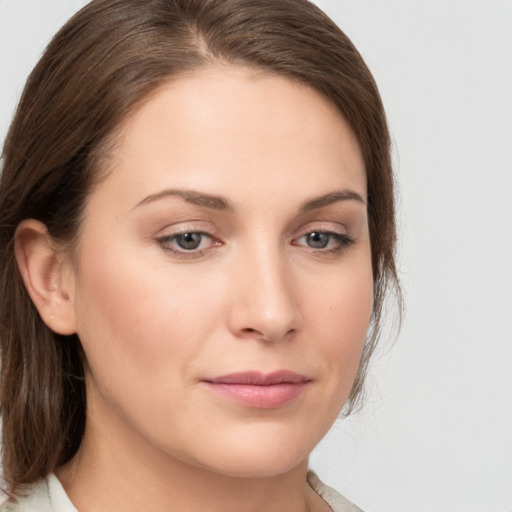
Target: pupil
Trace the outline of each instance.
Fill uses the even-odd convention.
[[[201,234],[197,233],[187,233],[182,235],[178,235],[176,238],[177,243],[181,249],[192,250],[198,248],[201,242]]]
[[[312,248],[321,249],[326,247],[328,243],[329,239],[328,235],[321,233],[315,232],[308,235],[308,245]]]

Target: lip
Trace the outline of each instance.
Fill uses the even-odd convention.
[[[288,405],[300,396],[312,381],[307,377],[288,370],[282,370],[266,374],[256,371],[241,372],[210,378],[202,379],[202,381],[210,390],[242,405],[253,408],[268,409],[274,409]]]

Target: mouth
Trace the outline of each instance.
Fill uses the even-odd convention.
[[[301,395],[312,381],[309,377],[287,370],[281,370],[276,372],[265,374],[255,371],[235,373],[212,378],[206,378],[201,381],[213,392],[247,407],[263,409],[273,409],[283,407],[292,403]]]

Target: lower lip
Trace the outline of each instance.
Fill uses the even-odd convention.
[[[295,383],[283,383],[267,385],[254,385],[230,383],[218,383],[204,382],[212,391],[245,406],[254,408],[267,409],[272,409],[282,407],[289,404],[299,397],[304,391],[309,382],[305,382]]]

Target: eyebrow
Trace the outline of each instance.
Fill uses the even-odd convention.
[[[303,213],[322,208],[338,202],[347,201],[356,201],[366,206],[366,202],[361,195],[354,191],[347,190],[337,192],[329,193],[307,201],[301,206],[299,211]]]
[[[150,195],[137,204],[136,207],[145,204],[156,201],[163,198],[172,197],[177,197],[193,204],[217,210],[233,212],[233,207],[230,201],[220,196],[215,196],[192,190],[186,189],[167,189],[158,193]]]
[[[177,197],[187,202],[197,205],[217,210],[232,212],[234,208],[231,202],[227,199],[221,196],[212,195],[197,191],[188,189],[167,189],[162,191],[148,196],[136,205],[136,207],[168,197]],[[325,207],[338,202],[347,201],[356,201],[366,206],[366,202],[361,195],[354,191],[348,190],[341,190],[343,191],[332,192],[309,200],[302,204],[298,212],[304,213]]]

